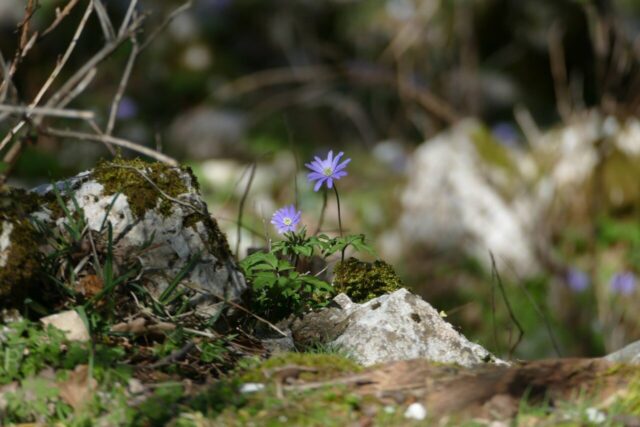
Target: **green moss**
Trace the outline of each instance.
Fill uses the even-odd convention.
[[[506,148],[503,146],[494,138],[486,127],[482,126],[477,128],[470,136],[481,159],[488,164],[499,168],[512,175],[517,175],[517,169],[509,155]]]
[[[200,213],[193,213],[186,216],[183,221],[183,227],[190,227],[195,231],[197,231],[197,224],[202,223],[204,227],[208,232],[207,246],[210,253],[214,255],[218,260],[227,259],[232,257],[232,253],[228,245],[226,237],[219,227],[216,220],[209,215],[207,215]]]
[[[640,416],[640,373],[636,367],[634,367],[633,372],[626,373],[623,375],[629,375],[630,381],[627,387],[626,393],[624,393],[619,402],[622,412],[626,412],[636,416]],[[621,372],[616,372],[615,375],[621,375]]]
[[[9,235],[10,245],[6,254],[7,258],[4,265],[0,267],[0,300],[3,306],[17,304],[30,292],[37,288],[43,273],[41,268],[42,262],[42,256],[39,250],[39,243],[41,238],[34,226],[28,219],[28,215],[38,209],[41,201],[37,195],[18,189],[1,188],[0,193],[0,234],[11,228]]]
[[[160,213],[166,216],[171,214],[172,202],[163,196],[158,189],[172,197],[186,193],[188,189],[184,182],[178,169],[159,162],[149,163],[137,158],[132,160],[126,160],[118,157],[111,161],[103,161],[98,164],[92,173],[95,180],[104,186],[104,195],[110,195],[119,192],[123,193],[126,197],[133,213],[137,217],[143,217],[147,210],[158,207]],[[156,188],[144,177],[142,173],[155,184]]]
[[[342,374],[360,372],[362,367],[352,360],[346,357],[335,354],[301,353],[296,353],[295,352],[278,354],[268,359],[258,363],[240,375],[241,382],[263,382],[268,380],[267,376],[268,372],[290,365],[317,369],[315,372],[300,372],[299,380],[310,381],[319,381],[333,378]]]
[[[336,292],[346,294],[355,302],[361,303],[385,294],[393,292],[403,287],[403,284],[390,265],[381,260],[378,260],[372,263],[364,262],[352,257],[346,261],[337,264],[334,270],[334,278],[333,285]]]

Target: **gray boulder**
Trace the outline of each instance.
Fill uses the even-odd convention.
[[[495,141],[484,127],[475,120],[464,121],[421,145],[414,153],[409,170],[408,182],[402,196],[402,209],[397,229],[390,233],[400,239],[402,244],[382,243],[384,256],[392,260],[399,247],[403,254],[411,253],[412,247],[425,248],[438,252],[448,252],[467,255],[483,263],[488,271],[491,267],[489,252],[494,254],[500,271],[516,271],[523,276],[535,275],[540,268],[535,251],[535,243],[531,229],[533,213],[538,211],[532,200],[520,198],[523,182],[517,156]]]
[[[619,350],[611,353],[603,358],[609,362],[618,363],[624,363],[638,365],[640,364],[640,341],[635,341]]]
[[[294,340],[298,346],[308,346],[320,343],[338,347],[344,350],[365,366],[386,362],[422,358],[435,362],[456,364],[467,367],[487,363],[506,364],[481,346],[471,342],[455,330],[452,325],[445,321],[437,311],[420,297],[403,288],[395,292],[373,299],[363,304],[355,304],[343,293],[334,298],[335,306],[318,312],[308,314],[300,320],[294,321],[291,327]]]
[[[117,159],[111,162],[103,162],[94,169],[55,185],[62,196],[68,210],[72,212],[82,209],[88,230],[93,233],[97,250],[104,252],[107,248],[107,224],[111,225],[113,238],[113,255],[116,271],[121,274],[128,263],[135,259],[141,266],[142,281],[153,296],[158,297],[179,277],[178,291],[186,291],[193,304],[201,309],[198,313],[206,316],[216,313],[222,299],[237,300],[247,288],[244,278],[237,267],[224,235],[210,214],[199,193],[197,182],[189,169],[172,167],[158,163],[146,163],[139,160],[129,161]],[[33,214],[42,222],[50,224],[64,233],[69,220],[53,202],[44,205],[42,210]],[[51,196],[53,186],[49,185],[33,190],[43,197]]]

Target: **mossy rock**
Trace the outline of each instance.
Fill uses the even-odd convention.
[[[42,238],[34,225],[29,219],[29,215],[38,209],[42,201],[38,196],[20,189],[10,189],[5,187],[0,189],[0,305],[7,306],[17,304],[28,295],[37,289],[43,278],[42,265],[43,257],[39,249]]]
[[[377,260],[372,263],[364,262],[352,257],[346,261],[338,263],[334,270],[334,277],[333,284],[334,288],[337,293],[344,293],[349,296],[352,301],[361,303],[385,294],[391,293],[403,287],[403,284],[391,266],[382,260]]]
[[[104,187],[104,195],[110,195],[120,192],[125,195],[133,213],[137,217],[143,217],[146,211],[157,208],[160,202],[159,211],[165,215],[170,214],[172,203],[168,198],[162,196],[162,192],[171,197],[176,197],[187,192],[188,188],[182,180],[178,169],[160,162],[150,163],[140,159],[127,160],[119,157],[112,160],[100,162],[92,172],[93,178]],[[191,176],[195,187],[197,188],[196,180]]]

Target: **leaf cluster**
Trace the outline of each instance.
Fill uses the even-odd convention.
[[[297,315],[309,310],[320,308],[326,305],[335,293],[333,287],[327,282],[319,277],[326,269],[314,267],[314,259],[322,261],[320,265],[326,265],[327,258],[338,253],[343,253],[349,245],[357,251],[374,252],[366,243],[364,235],[352,235],[341,237],[330,237],[324,234],[308,236],[303,228],[299,233],[286,233],[284,240],[274,243],[269,251],[254,252],[239,263],[253,291],[252,308],[256,313],[274,322],[292,314]]]

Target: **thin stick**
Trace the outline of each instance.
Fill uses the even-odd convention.
[[[248,181],[239,204],[238,210],[237,225],[237,236],[235,252],[238,259],[240,258],[239,251],[241,240],[242,217],[243,217],[244,206],[254,179],[257,164],[254,160],[250,168],[250,172]]]
[[[570,118],[572,111],[570,93],[568,88],[564,48],[562,42],[562,33],[557,23],[552,26],[548,36],[549,52],[551,67],[555,90],[556,98],[556,104],[559,114],[563,121],[567,122]]]
[[[97,68],[95,67],[90,70],[87,73],[79,83],[74,87],[72,91],[67,94],[57,105],[59,108],[63,108],[67,106],[70,102],[82,93],[94,79],[97,73]]]
[[[76,87],[80,81],[84,79],[85,75],[103,61],[123,43],[129,39],[130,35],[136,31],[143,20],[142,18],[138,18],[132,22],[132,23],[125,34],[106,44],[78,70],[54,93],[46,104],[46,106],[54,106],[63,107],[59,103],[62,98],[64,97]]]
[[[203,210],[191,204],[182,201],[167,194],[161,189],[142,171],[132,166],[124,165],[120,165],[114,164],[113,167],[116,167],[133,170],[139,174],[157,190],[162,196],[171,201],[175,203],[191,209],[198,213],[205,214]]]
[[[107,144],[111,144],[132,150],[133,151],[147,156],[154,159],[168,164],[172,166],[177,166],[178,162],[174,159],[166,155],[136,143],[126,140],[107,135],[99,135],[81,132],[66,130],[62,130],[49,127],[43,129],[42,133],[54,136],[99,142]]]
[[[265,319],[260,316],[259,316],[247,309],[229,300],[224,300],[224,302],[229,304],[235,308],[236,308],[250,315],[260,321],[266,324],[280,334],[285,337],[289,336],[272,323]]]
[[[124,92],[128,83],[138,52],[138,44],[135,36],[131,36],[132,50],[130,54],[116,93],[112,103],[107,127],[105,132],[108,136],[112,134],[114,128],[118,110]]]
[[[324,221],[324,218],[327,205],[327,200],[328,198],[326,189],[324,190],[323,191],[323,202],[317,227],[315,232],[314,235],[317,235],[320,231]]]
[[[104,36],[107,41],[112,41],[115,37],[115,32],[113,26],[106,10],[104,6],[100,0],[93,0],[94,9],[101,25]]]
[[[119,37],[123,35],[126,30],[128,26],[134,11],[137,4],[137,0],[131,0],[127,11],[119,29],[118,34]]]
[[[66,17],[70,14],[71,10],[75,7],[79,0],[70,0],[61,12],[57,13],[56,18],[52,24],[38,36],[38,41],[47,35],[55,29],[64,19]]]
[[[512,347],[510,348],[508,357],[511,358],[515,350],[520,343],[524,335],[524,330],[519,322],[515,316],[515,315],[509,301],[496,265],[494,256],[492,252],[489,252],[491,260],[492,268],[492,275],[495,279],[502,296],[510,317],[513,322],[516,326],[519,332],[518,338]]]
[[[338,215],[339,231],[340,237],[344,236],[343,235],[343,232],[341,218],[341,211],[339,194],[337,189],[337,185],[334,183],[333,187],[336,198],[337,204]],[[344,258],[345,254],[346,246],[342,249],[341,254],[341,261],[344,262]]]
[[[192,2],[193,1],[189,0],[173,11],[149,36],[142,44],[140,48],[141,51],[145,49],[158,35],[161,32],[179,15],[192,7]]]
[[[35,107],[0,104],[0,112],[5,112],[11,114],[29,114],[65,118],[85,120],[92,120],[95,118],[95,114],[91,111],[84,110],[62,109],[43,107]]]
[[[89,4],[78,26],[70,44],[64,54],[62,58],[58,63],[45,83],[29,106],[29,108],[36,107],[46,92],[53,83],[66,63],[74,49],[85,26],[87,21],[93,10],[93,0],[90,0]],[[31,114],[26,113],[26,118],[18,123],[5,137],[0,144],[0,152],[13,137],[26,123]]]

